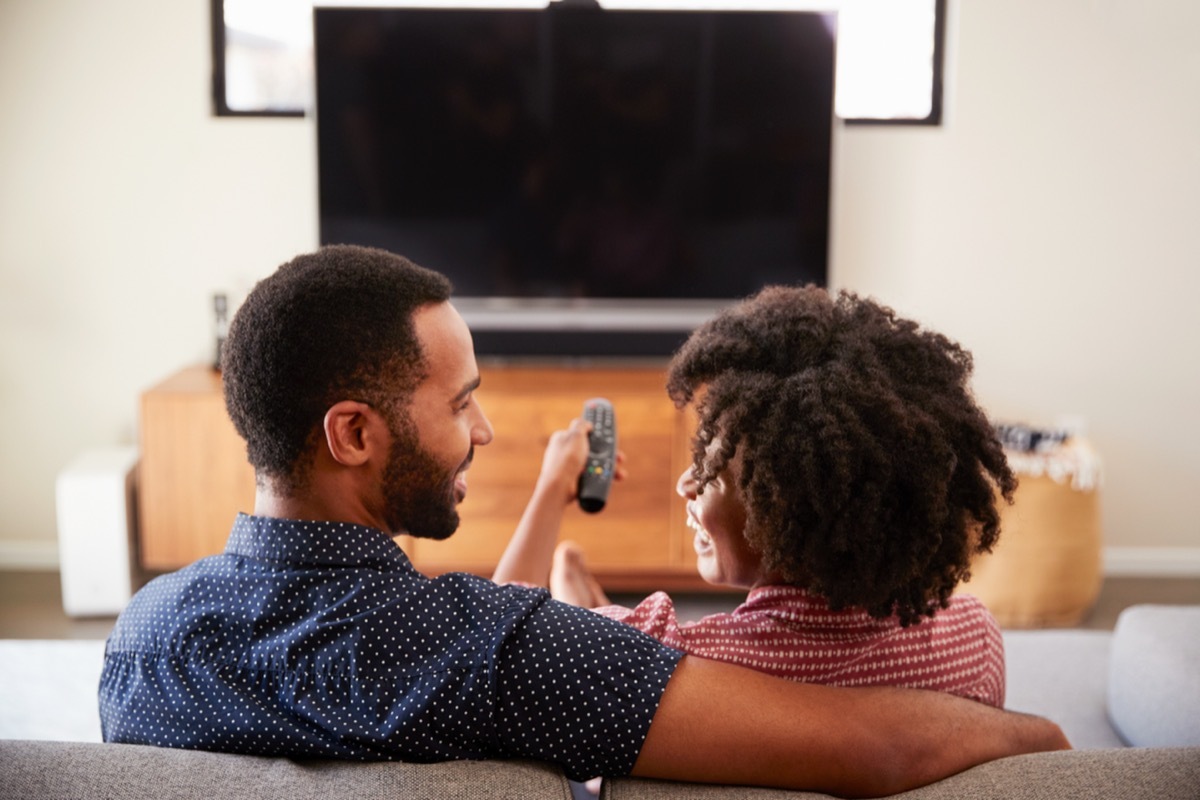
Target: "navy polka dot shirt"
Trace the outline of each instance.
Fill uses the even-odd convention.
[[[302,522],[239,515],[225,552],[156,579],[140,591],[121,615],[108,642],[99,693],[104,741],[299,758],[430,761],[514,757],[556,761],[573,778],[627,775],[636,760],[663,691],[681,654],[622,624],[550,599],[546,590],[497,585],[477,577],[455,573],[432,579],[419,574],[385,532],[346,523]]]

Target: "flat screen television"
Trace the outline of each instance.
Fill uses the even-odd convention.
[[[692,328],[715,310],[770,283],[827,283],[830,175],[835,53],[835,14],[781,11],[636,11],[554,4],[544,9],[321,7],[314,9],[320,241],[380,246],[447,274],[455,285],[455,301],[475,332],[477,353],[506,356],[659,356],[671,353]]]

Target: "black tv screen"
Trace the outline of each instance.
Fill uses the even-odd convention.
[[[641,346],[608,338],[587,348],[669,351],[691,327],[718,307],[770,283],[826,283],[835,38],[833,15],[804,12],[728,11],[625,11],[553,6],[544,9],[318,8],[314,10],[320,242],[381,246],[448,274],[481,351],[514,352],[586,347],[546,335],[546,331],[624,331]]]

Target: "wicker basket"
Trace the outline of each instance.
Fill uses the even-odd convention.
[[[1080,623],[1095,602],[1102,582],[1101,550],[1102,546],[1099,495],[1100,472],[1098,461],[1085,441],[1073,440],[1054,451],[1040,454],[1010,454],[1010,463],[1021,480],[1011,507],[1001,501],[1001,534],[993,553],[980,555],[972,564],[972,578],[959,589],[980,598],[1004,628],[1067,627]]]

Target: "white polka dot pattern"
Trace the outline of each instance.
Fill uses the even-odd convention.
[[[634,626],[666,644],[693,655],[720,660],[799,681],[845,686],[890,685],[944,691],[1003,708],[1005,693],[1005,667],[1002,634],[994,618],[977,598],[967,595],[952,596],[949,607],[916,625],[902,628],[896,618],[878,619],[857,608],[832,611],[825,600],[791,586],[768,586],[751,590],[745,603],[730,613],[711,615],[696,621],[679,624],[671,598],[659,591],[632,609],[612,605],[595,610],[604,616]]]
[[[148,583],[121,615],[108,642],[100,689],[100,714],[105,741],[293,757],[426,761],[472,758],[527,757],[560,763],[572,778],[627,774],[635,761],[661,695],[681,654],[631,628],[550,599],[546,590],[497,585],[477,577],[453,573],[433,580],[419,574],[386,533],[346,523],[299,522],[239,515],[225,552]]]

